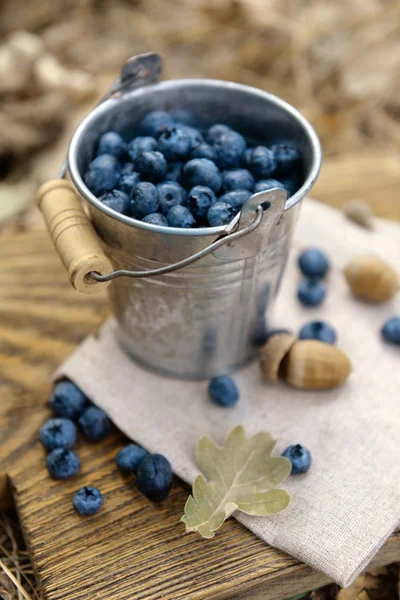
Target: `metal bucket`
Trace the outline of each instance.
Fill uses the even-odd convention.
[[[137,361],[155,371],[178,377],[199,379],[227,373],[251,360],[257,353],[257,342],[266,330],[271,309],[285,266],[301,201],[314,184],[320,168],[321,152],[317,136],[305,118],[287,103],[261,90],[229,82],[203,79],[189,79],[158,82],[159,66],[155,69],[153,55],[150,69],[146,68],[139,81],[99,105],[81,123],[73,136],[68,155],[68,169],[76,189],[87,202],[92,223],[114,268],[118,270],[141,272],[132,278],[116,276],[109,289],[112,307],[118,323],[117,335],[123,347]],[[154,109],[191,111],[195,116],[197,125],[202,127],[221,122],[232,126],[249,139],[268,145],[281,140],[293,140],[299,145],[302,155],[302,185],[294,195],[287,199],[286,192],[277,189],[253,195],[233,223],[225,227],[182,229],[153,226],[119,214],[102,204],[85,186],[83,176],[94,154],[96,142],[101,134],[110,130],[120,132],[126,140],[136,134],[136,126],[148,112]],[[180,268],[167,268],[185,260],[188,265]],[[162,273],[146,277],[146,272],[156,270]],[[196,261],[189,258],[199,253]]]

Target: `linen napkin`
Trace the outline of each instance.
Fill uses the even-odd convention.
[[[302,323],[319,318],[329,321],[338,332],[338,345],[348,354],[353,364],[353,371],[346,385],[330,391],[297,391],[283,384],[272,386],[262,381],[257,363],[237,371],[234,376],[242,395],[236,407],[225,409],[214,405],[207,396],[207,382],[186,382],[153,374],[134,363],[120,348],[113,333],[115,325],[112,320],[105,323],[96,337],[89,337],[61,367],[56,375],[69,377],[98,405],[105,410],[123,432],[150,451],[166,454],[176,474],[191,484],[198,472],[195,460],[195,447],[200,437],[207,435],[220,444],[234,425],[242,424],[248,435],[267,429],[278,441],[276,450],[279,454],[290,444],[301,443],[312,452],[313,462],[309,472],[300,476],[291,476],[283,485],[293,496],[288,509],[280,514],[264,518],[235,513],[236,518],[267,543],[287,552],[325,574],[342,586],[349,586],[400,522],[400,349],[384,343],[380,336],[380,328],[386,319],[400,312],[400,297],[380,306],[360,302],[350,295],[341,268],[357,252],[375,252],[396,267],[400,267],[400,226],[376,219],[376,229],[370,232],[347,220],[341,212],[308,199],[301,210],[291,257],[275,309],[273,324],[298,331]],[[296,287],[300,275],[295,261],[299,251],[312,245],[323,248],[331,258],[332,268],[328,278],[328,295],[322,306],[312,309],[302,307],[296,298]]]

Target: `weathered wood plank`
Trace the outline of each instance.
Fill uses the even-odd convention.
[[[44,231],[11,236],[5,235],[0,238],[0,435],[0,491],[7,489],[3,474],[7,473],[24,532],[45,600],[179,600],[214,600],[235,597],[239,600],[277,600],[324,583],[326,579],[298,561],[264,544],[234,520],[229,521],[213,540],[205,542],[192,535],[186,535],[179,521],[189,489],[177,479],[170,497],[162,506],[154,506],[138,493],[131,481],[120,474],[114,466],[114,456],[124,440],[117,431],[101,444],[80,443],[77,449],[82,461],[82,471],[73,481],[57,482],[50,479],[45,468],[45,454],[37,439],[37,430],[49,413],[46,403],[51,389],[50,378],[52,372],[83,338],[104,319],[109,312],[105,296],[87,297],[72,291]],[[105,495],[104,509],[93,519],[80,519],[71,508],[72,493],[83,484],[97,485]],[[400,535],[394,535],[383,551],[384,562],[400,557]]]

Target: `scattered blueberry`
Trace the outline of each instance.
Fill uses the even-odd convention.
[[[183,228],[191,228],[195,226],[196,221],[189,209],[184,206],[176,205],[171,208],[168,212],[167,217],[168,224],[172,227]]]
[[[160,110],[156,110],[147,114],[142,121],[140,125],[140,130],[143,136],[149,136],[157,138],[162,134],[164,130],[174,125],[174,121],[170,114],[164,111]]]
[[[165,130],[161,135],[158,141],[158,149],[168,161],[177,161],[182,160],[188,156],[192,146],[192,141],[188,133],[183,128],[177,127],[173,127]]]
[[[168,460],[163,456],[159,454],[150,454],[143,458],[139,465],[137,473],[137,482],[139,491],[150,500],[154,502],[159,502],[164,500],[168,497],[172,484],[172,469]]]
[[[154,137],[146,136],[138,136],[131,141],[128,145],[127,149],[129,156],[134,163],[140,154],[144,152],[151,152],[157,150],[157,141]]]
[[[169,226],[168,222],[166,218],[163,214],[159,213],[149,213],[151,214],[145,216],[142,220],[143,222],[148,223],[154,225],[167,227]]]
[[[182,123],[178,123],[177,126],[181,129],[182,129],[189,135],[191,142],[191,148],[193,148],[204,142],[204,139],[200,131],[196,128]]]
[[[226,193],[221,196],[218,200],[219,203],[225,203],[229,205],[237,212],[241,209],[244,203],[251,197],[252,193],[245,189],[237,189]]]
[[[50,398],[50,404],[54,414],[58,417],[75,420],[80,416],[88,404],[88,399],[78,387],[73,383],[69,381],[62,381],[57,383]]]
[[[129,196],[131,195],[135,186],[140,182],[141,178],[139,173],[132,171],[131,173],[127,173],[121,174],[118,185],[118,189],[123,192]]]
[[[250,164],[250,169],[255,177],[258,179],[267,179],[272,176],[276,168],[276,161],[273,152],[269,149],[263,146],[258,146],[253,149],[251,153]]]
[[[140,463],[144,457],[148,455],[148,453],[144,449],[137,445],[132,443],[120,449],[115,458],[117,467],[124,473],[127,474],[132,473],[136,474]]]
[[[299,444],[289,446],[281,455],[289,459],[292,464],[292,469],[291,474],[294,475],[302,474],[308,471],[311,465],[312,460],[311,455],[308,449],[304,447]]]
[[[274,179],[267,179],[263,180],[259,180],[255,185],[254,189],[254,193],[256,193],[269,190],[275,188],[285,189],[285,186],[280,182]]]
[[[99,196],[105,192],[113,190],[117,186],[120,176],[120,166],[116,158],[109,154],[101,154],[92,161],[84,177],[85,184],[94,195]]]
[[[165,177],[166,182],[167,181],[174,181],[180,183],[182,179],[182,169],[184,165],[184,163],[180,162],[176,162],[174,163],[168,163],[167,166],[167,173]]]
[[[324,300],[326,293],[326,286],[324,282],[318,278],[311,278],[305,277],[299,282],[297,294],[299,300],[304,306],[313,307],[318,305]]]
[[[298,147],[291,143],[287,142],[286,143],[282,143],[271,146],[271,150],[273,153],[276,163],[276,171],[278,175],[282,176],[286,176],[290,175],[293,170],[297,167],[300,160],[300,153]]]
[[[216,193],[221,189],[221,175],[215,163],[207,159],[202,158],[200,159],[192,159],[185,164],[182,170],[183,179],[187,188],[190,189],[198,185],[209,187]]]
[[[67,479],[75,475],[80,470],[80,461],[76,453],[69,449],[65,448],[56,448],[50,452],[46,459],[47,468],[52,478],[57,479]]]
[[[78,421],[80,427],[87,438],[91,441],[99,441],[105,438],[109,433],[111,429],[111,423],[106,413],[97,407],[91,406],[82,414]]]
[[[214,144],[217,155],[217,160],[216,162],[221,169],[227,169],[239,167],[241,162],[242,156],[246,148],[246,142],[243,136],[232,130],[221,135]]]
[[[219,376],[212,379],[209,384],[208,389],[209,396],[214,402],[216,404],[222,407],[231,407],[235,405],[239,398],[239,393],[236,385],[232,378],[227,376]]]
[[[400,345],[400,317],[392,317],[384,324],[381,330],[381,334],[384,340],[389,343],[395,345]]]
[[[325,322],[321,321],[313,321],[304,325],[301,329],[299,335],[299,339],[313,339],[330,344],[335,344],[337,337],[336,333],[332,326]]]
[[[158,151],[152,151],[150,152],[144,152],[139,155],[135,162],[136,169],[140,174],[144,180],[154,183],[162,181],[167,173],[167,164],[163,155]]]
[[[210,226],[214,227],[228,224],[237,213],[237,211],[229,204],[222,202],[217,201],[210,208],[207,214],[207,218]]]
[[[215,148],[211,145],[204,142],[199,144],[193,148],[190,154],[190,159],[199,158],[205,158],[215,162],[217,156]]]
[[[57,448],[71,448],[76,444],[77,438],[77,430],[73,421],[63,418],[53,418],[46,421],[42,426],[39,433],[40,441],[47,450],[53,450]]]
[[[222,172],[222,183],[223,191],[226,192],[239,189],[253,191],[255,183],[254,179],[252,175],[249,170],[245,169],[234,169]]]
[[[157,185],[157,189],[159,200],[160,210],[162,214],[166,216],[170,208],[174,206],[181,205],[185,205],[187,202],[187,193],[178,182],[165,181]]]
[[[149,214],[157,212],[159,200],[156,186],[148,182],[141,182],[135,186],[130,203],[130,208],[132,215],[136,218],[141,219]]]
[[[101,507],[103,503],[103,497],[100,491],[96,488],[89,486],[85,486],[76,492],[73,497],[73,506],[77,513],[82,516],[91,516],[98,512]]]
[[[221,137],[223,135],[232,131],[232,129],[226,125],[222,124],[215,124],[209,128],[206,137],[206,141],[210,144],[212,145],[216,143]]]
[[[100,200],[103,204],[121,214],[128,215],[130,211],[129,208],[129,198],[127,194],[115,188],[113,191],[107,193],[100,197]],[[127,175],[126,177],[131,177],[131,175]]]
[[[201,223],[207,219],[207,214],[210,207],[216,200],[215,194],[209,187],[203,186],[195,186],[190,190],[188,198],[189,203],[189,207],[194,217]]]
[[[99,142],[98,146],[97,155],[106,154],[112,155],[117,158],[121,158],[125,154],[126,150],[126,145],[122,137],[117,133],[112,131],[106,133],[101,136]]]
[[[315,248],[309,248],[299,255],[298,262],[301,272],[308,277],[325,277],[330,267],[329,261],[326,255],[322,250]]]

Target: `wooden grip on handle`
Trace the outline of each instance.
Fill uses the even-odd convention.
[[[107,287],[110,283],[100,283],[89,277],[89,273],[95,271],[102,275],[110,273],[113,269],[111,262],[105,255],[99,240],[91,222],[85,213],[77,197],[72,182],[60,179],[53,179],[41,186],[36,195],[36,202],[44,217],[50,236],[63,264],[67,271],[73,287],[80,292],[87,294],[94,294]]]

